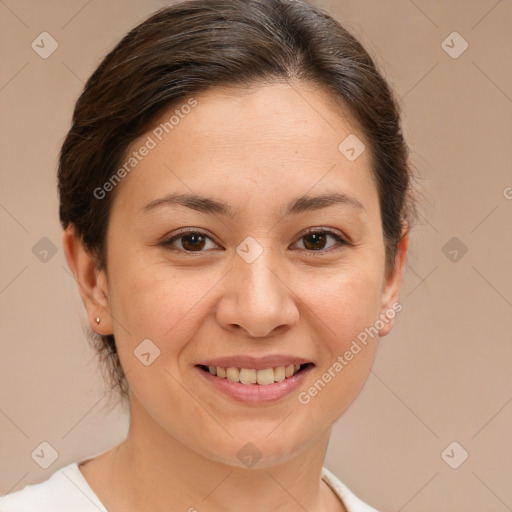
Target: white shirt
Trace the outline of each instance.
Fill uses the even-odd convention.
[[[0,497],[0,512],[108,512],[90,486],[78,467],[80,462],[75,461],[52,474],[46,481],[36,484],[27,485],[21,490]],[[321,477],[340,499],[349,512],[379,512],[363,502],[356,496],[332,473],[323,466]]]

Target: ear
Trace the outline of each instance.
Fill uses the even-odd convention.
[[[379,317],[384,325],[379,331],[379,337],[385,336],[391,332],[394,324],[394,319],[397,313],[402,310],[403,306],[398,300],[403,274],[405,269],[409,239],[409,229],[408,224],[404,221],[402,230],[401,239],[398,246],[395,261],[395,268],[387,274],[382,290],[381,313]]]
[[[84,246],[76,233],[75,228],[71,223],[63,234],[63,247],[67,262],[78,286],[81,297],[86,308],[90,327],[97,333],[103,335],[107,335],[113,333],[109,302],[108,297],[108,286],[105,272],[98,269],[97,263]],[[99,324],[95,321],[98,317],[100,320]]]

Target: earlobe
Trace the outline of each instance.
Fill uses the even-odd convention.
[[[63,247],[67,262],[70,269],[78,286],[79,292],[86,309],[90,327],[98,334],[105,335],[113,333],[109,302],[108,297],[108,287],[105,272],[99,269],[96,261],[84,246],[82,242],[77,235],[74,225],[70,224],[65,230],[63,234]]]
[[[397,313],[402,310],[403,306],[399,301],[400,289],[407,258],[408,245],[409,241],[409,228],[405,221],[402,232],[402,236],[398,246],[395,258],[395,267],[388,275],[384,284],[382,295],[380,319],[384,325],[379,331],[379,337],[385,336],[391,332],[394,324],[394,319]]]

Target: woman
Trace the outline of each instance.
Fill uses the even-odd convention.
[[[92,75],[76,105],[73,124],[62,147],[58,173],[63,244],[68,264],[77,282],[103,363],[131,416],[127,439],[111,450],[61,468],[48,480],[1,498],[1,511],[207,511],[374,511],[323,466],[332,425],[352,403],[368,377],[379,337],[389,334],[401,305],[398,301],[414,207],[407,156],[397,105],[389,88],[364,48],[332,18],[307,4],[291,0],[189,0],[161,10],[126,35]]]

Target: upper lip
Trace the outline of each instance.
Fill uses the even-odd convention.
[[[312,363],[310,360],[295,356],[289,355],[270,355],[262,357],[255,357],[244,355],[235,355],[200,361],[197,365],[214,366],[225,368],[230,367],[252,369],[264,369],[282,366]]]

